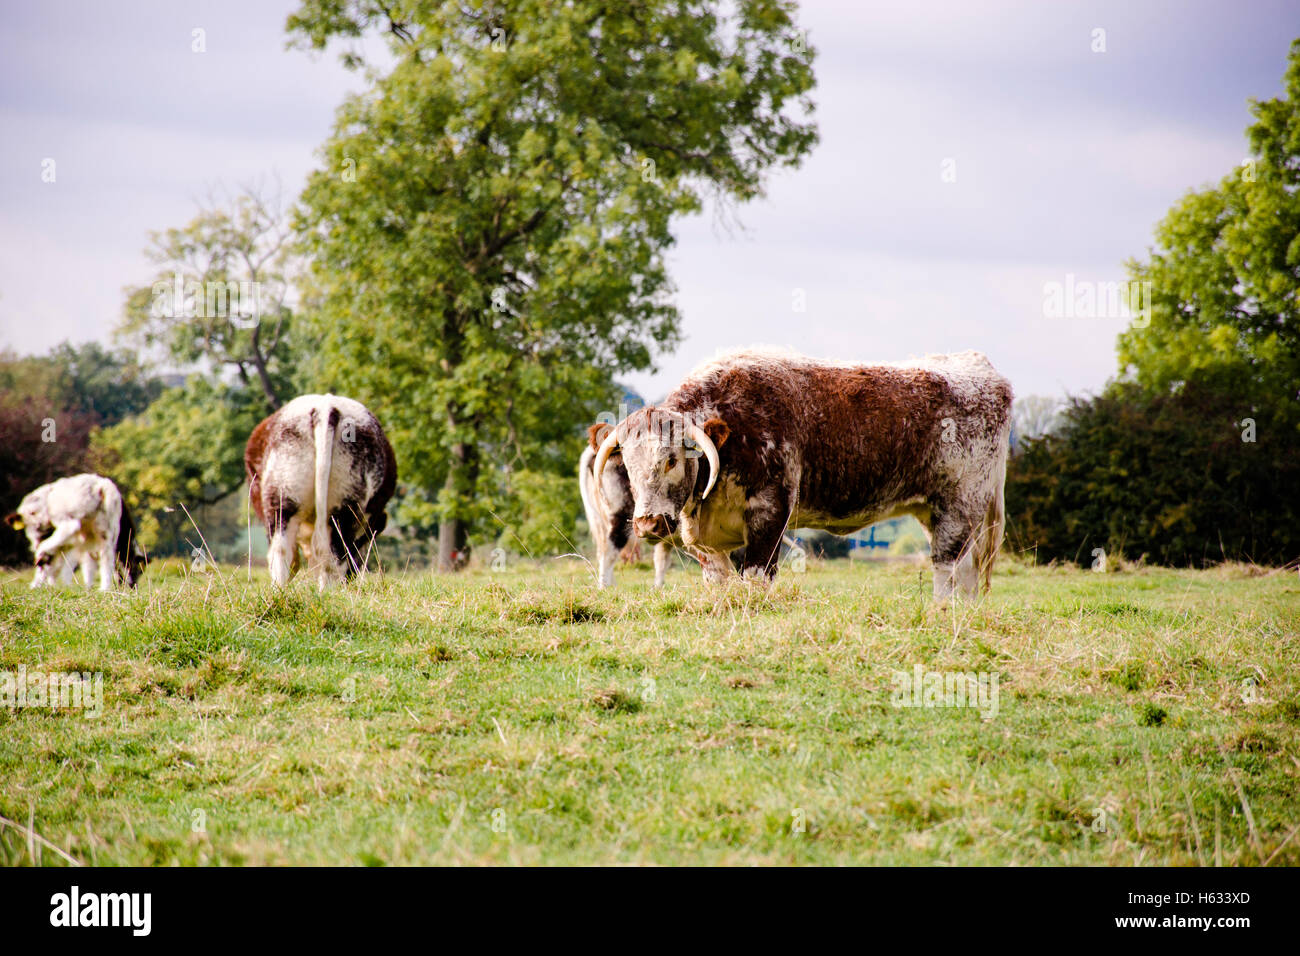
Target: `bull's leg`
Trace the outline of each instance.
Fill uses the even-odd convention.
[[[70,540],[81,531],[81,522],[73,520],[56,525],[53,533],[43,540],[36,549],[34,556],[37,570],[31,586],[36,587],[54,583],[58,570],[54,565],[61,557],[59,553]]]
[[[53,533],[42,541],[36,550],[35,557],[39,560],[42,556],[51,555],[62,549],[69,540],[80,532],[81,526],[79,521],[73,520],[56,525]]]
[[[734,569],[729,556],[725,553],[705,552],[696,552],[695,555],[702,565],[703,580],[707,584],[715,584],[723,582],[730,576]]]
[[[115,542],[102,541],[98,551],[99,574],[101,591],[113,591],[116,567],[115,554]]]
[[[659,589],[664,585],[665,577],[670,555],[669,546],[666,542],[659,542],[655,544],[653,560],[655,573],[654,586]]]
[[[294,517],[286,527],[278,529],[274,532],[269,543],[268,554],[268,565],[272,581],[277,585],[282,586],[287,584],[297,569],[297,531],[300,520]]]
[[[357,548],[362,557],[362,566],[366,566],[372,552],[376,554],[377,565],[382,569],[377,557],[378,543],[377,539],[387,526],[387,516],[382,504],[373,500],[367,504],[365,511],[364,533],[357,542]]]
[[[775,576],[779,558],[781,542],[789,522],[790,507],[772,504],[771,496],[753,496],[745,508],[745,516],[747,536],[740,568],[743,579],[765,583],[771,582]]]
[[[59,567],[59,584],[67,586],[75,586],[77,581],[77,570],[79,565],[83,570],[83,575],[87,575],[85,569],[90,559],[88,552],[78,552],[74,550],[69,550],[60,555],[57,559]],[[86,587],[91,585],[91,576],[85,576]]]
[[[980,519],[967,514],[965,509],[936,506],[932,512],[931,535],[934,576],[933,592],[935,601],[944,602],[957,590],[965,597],[972,598],[978,594],[978,578],[974,553],[977,542],[974,537],[980,526]]]
[[[315,520],[327,522],[326,528],[329,545],[323,552],[318,554],[312,546],[314,535],[304,538],[302,545],[307,557],[308,575],[315,574],[319,591],[324,591],[334,582],[345,578],[346,557],[341,561],[336,555],[336,546],[335,538],[339,533],[338,528],[342,513],[336,512],[326,515],[318,513]]]
[[[344,577],[348,579],[363,570],[363,556],[357,545],[361,527],[360,516],[350,507],[345,507],[332,514],[330,520],[330,543],[333,556],[342,567]]]
[[[282,514],[274,524],[268,547],[268,565],[272,581],[279,586],[286,585],[297,570],[298,564],[298,535],[301,522],[295,510],[291,515]]]
[[[79,558],[81,569],[83,586],[87,588],[92,588],[97,570],[97,561],[91,552],[87,551],[80,554]]]
[[[614,581],[613,572],[618,557],[619,549],[608,537],[602,536],[597,541],[597,555],[599,572],[598,587],[602,589],[613,585]]]

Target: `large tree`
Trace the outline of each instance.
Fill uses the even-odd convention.
[[[1136,324],[1120,337],[1119,350],[1123,371],[1152,393],[1172,391],[1196,371],[1234,376],[1237,369],[1284,401],[1299,401],[1300,377],[1300,42],[1293,43],[1284,80],[1286,96],[1251,104],[1255,122],[1246,130],[1252,154],[1214,187],[1191,192],[1172,208],[1156,229],[1156,244],[1146,260],[1128,263],[1132,281],[1150,283],[1151,307],[1150,325]]]
[[[288,22],[294,40],[319,50],[339,40],[349,65],[363,65],[352,40],[375,32],[387,37],[395,66],[340,109],[336,131],[303,195],[303,228],[314,268],[308,292],[321,345],[315,379],[372,403],[393,435],[404,478],[429,495],[439,526],[439,566],[448,570],[474,524],[499,504],[514,472],[572,473],[583,423],[615,395],[614,374],[651,367],[657,352],[677,343],[679,319],[664,261],[672,217],[699,211],[709,193],[724,205],[757,197],[769,169],[798,163],[815,142],[810,100],[813,54],[787,0],[599,2],[380,2],[376,0],[306,0]]]
[[[115,331],[117,339],[136,345],[173,366],[196,369],[218,379],[231,372],[242,387],[261,395],[268,414],[291,396],[292,356],[291,348],[292,312],[289,302],[296,265],[288,222],[277,196],[248,185],[232,195],[211,199],[186,226],[152,233],[146,254],[160,268],[151,284],[128,289],[124,316]]]

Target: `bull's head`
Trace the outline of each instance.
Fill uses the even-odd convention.
[[[596,449],[594,468],[595,486],[601,489],[604,470],[611,454],[619,448],[628,474],[634,506],[633,527],[637,534],[651,540],[665,539],[676,533],[680,514],[695,493],[700,471],[701,455],[708,467],[708,477],[698,500],[704,501],[717,482],[719,471],[719,449],[725,442],[730,430],[721,418],[712,418],[700,425],[679,413],[647,407],[633,414],[607,433]],[[598,432],[594,428],[591,433],[594,447]]]

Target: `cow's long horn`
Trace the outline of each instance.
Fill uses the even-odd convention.
[[[689,424],[687,428],[687,435],[699,445],[708,461],[710,468],[710,473],[706,487],[701,497],[701,501],[706,498],[716,483],[719,471],[719,457],[717,448],[711,439],[698,424]]]
[[[618,434],[618,427],[613,427],[597,451],[593,467],[594,475],[594,485],[597,493],[601,495],[603,472],[610,456],[619,443]]]

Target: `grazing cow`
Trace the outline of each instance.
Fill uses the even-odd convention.
[[[384,530],[387,520],[385,508],[396,487],[396,464],[393,449],[375,416],[361,402],[329,394],[299,396],[266,418],[252,432],[244,454],[251,506],[265,527],[269,539],[268,564],[275,584],[284,586],[299,568],[299,549],[305,554],[309,571],[316,575],[320,589],[341,577],[349,578],[365,566],[368,553],[361,546]]]
[[[589,447],[584,450],[579,463],[579,485],[589,528],[596,545],[599,569],[598,588],[613,586],[613,571],[620,554],[637,545],[637,537],[632,529],[632,497],[628,475],[616,450],[610,457],[604,473],[600,494],[594,491],[593,467],[596,451],[612,428],[610,424],[595,424],[589,430]],[[655,587],[663,586],[669,557],[669,543],[659,540],[654,548]]]
[[[634,531],[653,541],[676,535],[703,564],[705,580],[717,580],[733,570],[727,552],[743,545],[742,575],[767,581],[775,574],[780,541],[787,528],[817,528],[844,535],[896,514],[914,514],[931,534],[935,599],[944,601],[955,588],[974,596],[981,575],[986,592],[1004,529],[1003,493],[1013,389],[980,352],[935,355],[910,363],[867,365],[814,360],[788,351],[758,349],[726,354],[699,367],[657,407],[646,407],[629,416],[604,438],[592,467],[598,488],[613,452],[619,449],[632,491]]]
[[[80,474],[42,486],[25,496],[16,512],[5,519],[12,528],[25,530],[35,558],[36,570],[31,587],[54,584],[57,575],[70,584],[71,568],[80,563],[85,585],[90,587],[97,563],[101,590],[111,591],[120,573],[128,586],[134,588],[148,561],[138,543],[134,526],[121,492],[110,479],[94,474]]]

